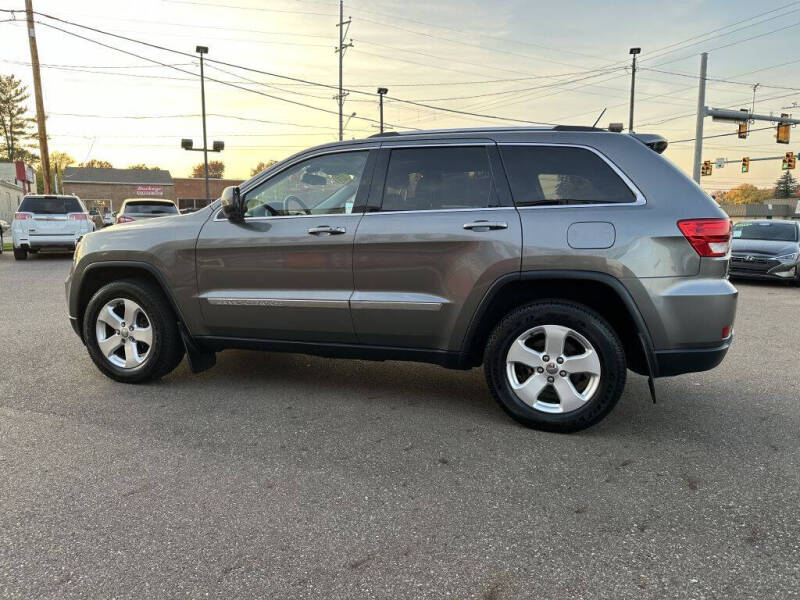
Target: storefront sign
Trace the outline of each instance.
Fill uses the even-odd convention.
[[[163,196],[163,186],[153,185],[139,185],[136,190],[136,196],[145,196],[149,197],[154,196]]]

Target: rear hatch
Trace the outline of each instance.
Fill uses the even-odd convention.
[[[79,201],[76,197],[62,196],[29,196],[24,198],[19,207],[16,219],[21,221],[31,238],[42,236],[74,236],[86,230],[88,221],[88,217]]]
[[[137,200],[127,202],[123,212],[118,218],[118,222],[127,222],[135,220],[140,220],[180,214],[175,203],[155,200]]]

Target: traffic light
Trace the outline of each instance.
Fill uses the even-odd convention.
[[[782,122],[779,121],[777,126],[776,141],[777,143],[786,144],[790,144],[790,130],[791,124]],[[788,114],[784,113],[780,117],[788,117]]]
[[[712,175],[712,162],[709,160],[707,160],[703,162],[701,170],[701,175],[704,176],[708,176]]]
[[[749,171],[750,160],[749,157],[743,157],[742,159],[741,168],[741,172],[744,173],[748,173]]]
[[[746,139],[748,136],[748,124],[747,122],[743,122],[738,124],[738,138],[741,139]]]
[[[796,166],[796,157],[793,152],[787,152],[784,156],[782,163],[782,170],[794,169]]]

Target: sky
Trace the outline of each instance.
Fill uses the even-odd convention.
[[[377,132],[378,109],[376,87],[389,87],[383,115],[389,129],[525,125],[527,121],[591,126],[605,109],[598,125],[628,121],[631,47],[642,47],[636,83],[635,131],[662,134],[671,142],[665,155],[689,174],[694,135],[700,53],[709,52],[707,104],[715,107],[752,108],[761,114],[800,113],[800,59],[797,55],[800,1],[680,0],[671,3],[564,0],[558,2],[447,0],[346,0],[347,40],[353,43],[344,56],[345,117],[355,113],[347,122],[345,138],[360,138]],[[196,45],[209,46],[208,58],[235,66],[206,63],[206,90],[208,139],[225,141],[225,151],[210,158],[225,161],[227,177],[247,178],[258,161],[280,160],[302,149],[337,139],[338,7],[337,0],[34,0],[35,10],[70,22],[186,53],[161,50],[41,16],[37,31],[50,150],[67,152],[77,160],[103,159],[120,168],[140,162],[171,170],[173,176],[186,176],[203,155],[180,149],[180,138],[193,138],[196,148],[203,144]],[[773,127],[740,140],[734,135],[705,139],[703,159],[777,156],[800,147],[800,131],[793,129],[791,146],[775,144]],[[24,16],[0,12],[0,74],[14,74],[33,89]],[[728,189],[743,183],[768,186],[781,175],[780,160],[752,163],[750,174],[740,174],[738,164],[717,170],[701,182],[708,191]],[[734,133],[736,125],[705,120],[705,136]],[[0,9],[24,9],[22,0],[0,0]]]

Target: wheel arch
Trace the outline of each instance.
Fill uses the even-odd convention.
[[[134,261],[109,261],[93,263],[86,267],[80,281],[80,285],[75,298],[75,315],[78,321],[78,330],[82,332],[84,314],[90,299],[100,288],[109,283],[125,279],[136,279],[148,282],[158,288],[167,300],[178,320],[185,328],[185,319],[163,276],[157,268],[150,264]]]
[[[492,330],[505,314],[517,307],[538,300],[565,300],[576,302],[597,312],[606,319],[621,339],[630,369],[640,374],[658,376],[653,372],[655,363],[653,343],[645,322],[631,294],[617,278],[602,272],[570,270],[541,270],[516,273],[498,279],[489,290],[473,316],[462,345],[462,360],[467,367],[477,366],[481,364],[484,348]]]

